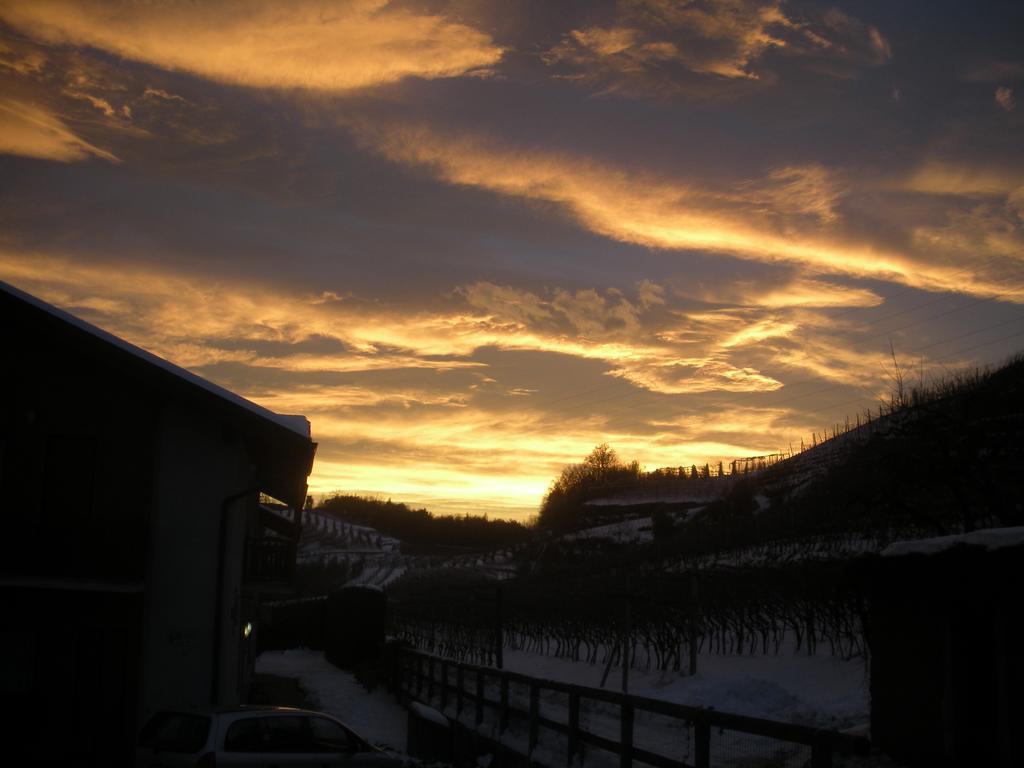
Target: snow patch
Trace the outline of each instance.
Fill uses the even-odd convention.
[[[888,557],[915,554],[927,555],[940,553],[962,545],[977,547],[990,551],[1024,544],[1024,526],[1016,527],[986,529],[967,533],[924,539],[900,541],[894,542],[883,550],[881,554]]]
[[[407,712],[383,687],[368,692],[351,673],[339,669],[325,660],[322,652],[303,649],[286,651],[264,652],[256,659],[256,672],[296,678],[313,700],[318,709],[339,719],[371,743],[404,753],[407,739]]]
[[[609,539],[621,542],[647,542],[653,540],[653,535],[651,529],[652,523],[650,517],[642,517],[585,529],[564,536],[564,540],[569,541],[596,539]]]
[[[450,722],[446,716],[437,710],[433,708],[416,701],[411,701],[408,706],[412,713],[420,719],[438,726],[446,728],[450,727]]]
[[[778,655],[722,655],[701,653],[698,663],[698,674],[691,676],[670,672],[631,670],[629,692],[633,694],[698,707],[710,707],[720,711],[812,726],[848,728],[869,721],[869,698],[865,662],[860,658],[845,660],[837,657],[797,653],[788,642]],[[505,669],[545,679],[598,688],[603,674],[602,666],[570,661],[506,648]]]

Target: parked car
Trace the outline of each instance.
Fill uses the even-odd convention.
[[[405,761],[370,744],[338,720],[324,713],[283,707],[241,707],[236,709],[203,713],[189,712],[160,712],[153,716],[141,731],[137,759],[139,768],[277,768],[292,766],[394,768],[405,765]]]

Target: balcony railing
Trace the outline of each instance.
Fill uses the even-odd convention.
[[[292,581],[295,573],[296,551],[296,542],[284,539],[249,537],[246,542],[244,564],[244,579],[246,583],[287,583]]]

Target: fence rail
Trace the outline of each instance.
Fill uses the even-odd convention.
[[[294,579],[296,556],[296,543],[290,540],[258,537],[248,537],[245,544],[243,573],[246,583],[290,582]]]
[[[483,725],[487,709],[496,713],[499,732],[504,733],[512,716],[516,716],[527,724],[529,757],[536,751],[542,727],[566,738],[566,766],[584,758],[581,745],[589,744],[617,755],[621,768],[632,766],[634,761],[661,768],[709,768],[712,764],[712,729],[752,735],[809,748],[811,768],[830,768],[834,754],[868,754],[868,739],[831,730],[767,720],[573,684],[534,678],[523,674],[458,662],[402,648],[396,652],[392,673],[394,685],[400,692],[439,706],[442,712],[451,707],[454,696],[455,718],[460,721],[467,707],[471,707],[475,726]],[[673,757],[641,748],[635,744],[637,713],[665,716],[692,728],[693,746],[684,757]],[[619,739],[615,739],[587,730],[581,722],[581,704],[585,701],[601,702],[617,709]],[[562,722],[541,712],[541,695],[545,690],[567,696],[566,716]],[[528,708],[517,707],[509,695],[512,683],[523,686],[529,690]],[[497,699],[488,698],[488,681],[496,683]]]

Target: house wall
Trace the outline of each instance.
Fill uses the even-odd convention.
[[[57,764],[112,767],[131,765],[136,730],[137,686],[149,508],[155,458],[157,400],[136,382],[96,364],[94,359],[41,329],[24,325],[0,312],[6,327],[20,330],[4,336],[4,355],[11,362],[0,379],[0,494],[4,508],[0,546],[0,738],[12,765]]]
[[[147,514],[153,472],[157,402],[133,381],[104,368],[71,345],[63,345],[41,332],[28,329],[5,342],[5,355],[19,362],[0,377],[0,493],[5,509],[0,547],[0,578],[85,579],[113,582],[141,582],[144,574]]]
[[[256,412],[111,340],[0,287],[0,320],[5,368],[0,379],[0,657],[0,742],[11,765],[131,766],[140,720],[161,707],[201,708],[238,703],[249,659],[241,635],[241,625],[255,610],[241,588],[246,532],[259,533],[255,491],[226,505],[224,500],[255,483],[251,463],[258,457],[268,491],[296,495],[313,445]],[[225,425],[234,423],[249,445]]]
[[[221,519],[226,499],[251,486],[254,480],[248,455],[240,439],[217,422],[169,401],[164,405],[160,422],[156,479],[154,483],[149,543],[150,554],[146,578],[146,609],[143,646],[142,718],[160,709],[233,705],[239,701],[237,686],[237,638],[241,632],[239,602],[246,516],[255,513],[256,493],[228,504],[224,518],[225,529],[222,536]],[[222,574],[218,575],[218,550],[224,544],[225,566]]]

